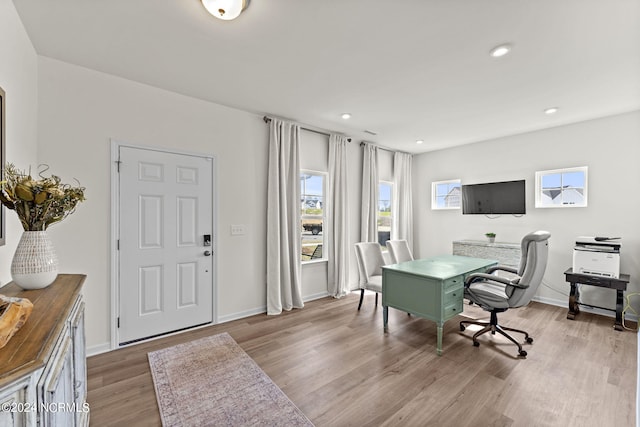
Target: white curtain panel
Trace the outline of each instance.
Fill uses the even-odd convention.
[[[393,206],[392,210],[393,214],[393,220],[391,234],[391,238],[396,240],[403,239],[408,241],[410,249],[413,251],[412,237],[413,235],[413,217],[412,194],[412,155],[407,153],[395,152],[394,157],[393,173],[394,177],[393,194]]]
[[[303,307],[301,291],[300,188],[299,129],[297,125],[273,118],[270,123],[269,146],[267,221],[267,314],[272,315],[280,314],[284,310]]]
[[[377,221],[378,199],[379,185],[377,161],[378,157],[378,149],[374,144],[363,143],[363,161],[362,184],[361,233],[360,242],[377,242],[378,238],[377,233]]]
[[[328,248],[328,293],[337,299],[347,294],[349,284],[349,261],[350,257],[349,244],[349,200],[347,188],[347,170],[348,166],[347,159],[348,142],[345,136],[331,134],[329,140],[329,165],[327,211],[327,228],[330,233],[327,244]]]

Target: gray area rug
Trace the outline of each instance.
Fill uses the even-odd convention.
[[[241,348],[228,333],[224,333],[148,353],[149,360],[162,420],[163,426],[314,426],[289,399],[284,393]]]

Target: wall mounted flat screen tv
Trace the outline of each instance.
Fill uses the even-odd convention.
[[[525,197],[525,180],[518,180],[516,181],[498,182],[467,185],[462,185],[462,214],[526,214]]]

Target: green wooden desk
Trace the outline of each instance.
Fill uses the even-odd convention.
[[[388,331],[388,308],[390,307],[434,321],[437,325],[437,354],[442,355],[442,334],[444,322],[459,314],[463,311],[463,295],[464,281],[469,274],[477,272],[483,272],[491,266],[497,265],[497,261],[470,257],[451,255],[444,255],[425,259],[415,260],[383,267],[382,292],[382,298],[384,331]]]

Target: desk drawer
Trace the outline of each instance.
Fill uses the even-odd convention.
[[[443,313],[443,320],[447,320],[463,312],[463,301],[461,298],[460,300],[451,304],[447,305],[444,306]]]
[[[450,288],[456,288],[462,286],[464,282],[464,279],[462,275],[460,276],[456,276],[448,279],[444,281],[444,288],[446,292],[448,292]]]
[[[445,291],[443,301],[443,306],[448,306],[462,300],[463,298],[464,286],[456,286],[458,287],[447,288]]]

